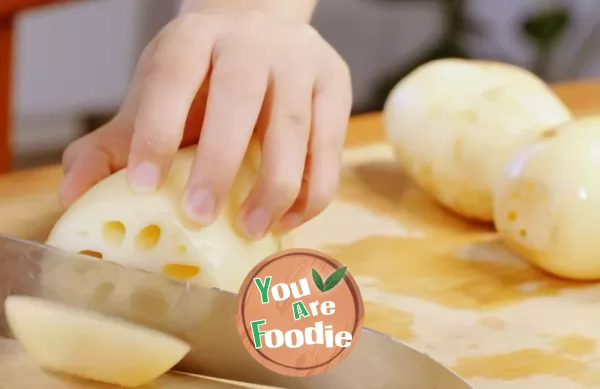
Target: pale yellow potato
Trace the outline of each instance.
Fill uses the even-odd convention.
[[[453,59],[443,59],[424,64],[398,83],[389,95],[384,108],[384,120],[387,137],[406,172],[417,184],[432,195],[442,204],[468,219],[491,221],[493,217],[493,189],[502,168],[512,154],[546,128],[553,127],[571,119],[570,111],[542,80],[526,70],[512,65],[488,61]]]
[[[548,272],[561,277],[584,280],[600,280],[600,245],[598,217],[600,213],[600,116],[590,116],[575,120],[556,129],[549,129],[539,137],[538,141],[516,153],[506,166],[503,176],[496,190],[494,219],[497,230],[507,245],[531,262]]]
[[[234,227],[238,208],[255,181],[260,161],[260,155],[257,145],[253,143],[234,184],[227,206],[214,223],[206,227],[191,226],[182,214],[180,203],[195,153],[195,147],[187,148],[179,152],[165,184],[157,193],[143,196],[133,193],[127,184],[125,170],[119,171],[97,184],[72,205],[53,228],[47,241],[50,245],[70,251],[103,257],[129,267],[139,268],[158,273],[163,273],[201,285],[237,292],[245,276],[259,261],[283,248],[280,237],[268,235],[258,242],[243,237]]]
[[[184,358],[191,348],[188,344],[178,339],[163,333],[113,318],[105,317],[95,313],[79,310],[44,300],[23,296],[9,296],[5,302],[5,310],[8,324],[16,339],[28,356],[43,368],[91,380],[118,385],[124,387],[135,387],[148,383],[164,374]]]

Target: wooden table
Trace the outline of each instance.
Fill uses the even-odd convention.
[[[406,179],[396,164],[389,146],[384,143],[380,114],[369,114],[353,118],[350,125],[345,156],[345,166],[337,199],[320,217],[295,231],[293,235],[295,246],[322,249],[347,264],[360,285],[366,305],[365,325],[393,335],[428,353],[467,379],[477,389],[578,389],[600,387],[600,285],[583,285],[555,279],[536,270],[504,248],[493,230],[470,224],[448,213]],[[62,174],[59,166],[15,173],[0,178],[0,231],[42,241],[61,212],[56,199],[56,191]],[[555,89],[577,115],[600,113],[600,82],[559,85]]]

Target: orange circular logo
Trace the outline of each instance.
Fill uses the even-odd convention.
[[[256,360],[264,366],[280,374],[291,376],[306,377],[324,372],[335,366],[349,354],[358,340],[364,317],[364,307],[359,288],[345,266],[323,253],[305,249],[291,249],[274,254],[256,265],[248,275],[240,288],[236,318],[238,331],[246,348]]]

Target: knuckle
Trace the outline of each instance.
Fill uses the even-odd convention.
[[[333,57],[329,57],[322,66],[318,75],[316,85],[319,92],[330,91],[335,93],[338,104],[344,107],[351,107],[353,102],[353,97],[351,71],[349,65],[336,53]]]
[[[212,79],[218,86],[236,90],[242,88],[251,88],[261,84],[267,84],[270,64],[268,50],[255,42],[247,42],[247,37],[240,37],[239,39],[219,41],[215,47]]]
[[[165,44],[162,49],[157,45],[154,51],[146,57],[146,63],[147,69],[143,82],[147,85],[157,85],[169,87],[179,87],[187,84],[190,78],[190,74],[196,74],[197,61],[193,61],[190,56],[196,56],[196,53],[190,53],[184,54],[186,51],[184,42],[180,42],[175,45]],[[184,59],[184,55],[189,57]]]
[[[334,162],[333,158],[337,158],[336,164],[340,164],[342,158],[344,142],[345,142],[345,136],[339,132],[344,131],[346,126],[342,127],[340,126],[339,128],[335,128],[325,129],[319,133],[319,135],[314,138],[319,144],[318,148],[321,150],[327,150],[328,153],[331,153],[330,157]]]
[[[185,13],[174,19],[165,26],[158,35],[157,38],[164,37],[174,37],[177,39],[188,39],[192,37],[196,38],[203,35],[206,35],[206,32],[213,29],[216,22],[214,17],[209,13]]]
[[[181,82],[185,79],[186,74],[194,70],[191,66],[198,66],[191,59],[204,54],[204,48],[211,47],[213,37],[211,33],[205,33],[210,27],[204,26],[202,31],[198,29],[205,24],[197,15],[184,15],[163,29],[143,51],[140,59],[147,71],[146,80],[173,83]],[[189,60],[181,60],[186,58]]]
[[[287,177],[280,175],[276,176],[271,176],[266,183],[268,196],[267,197],[272,201],[272,205],[276,208],[286,209],[292,204],[300,192],[301,182],[300,180],[293,180]]]
[[[156,36],[154,40],[152,40],[149,44],[145,46],[140,55],[137,64],[139,66],[147,66],[148,63],[151,62],[153,56],[157,46],[158,41],[161,39],[160,36],[162,34],[158,33],[160,34]]]
[[[103,145],[110,134],[107,133],[108,125],[104,125],[106,126],[99,128],[92,132],[70,143],[63,152],[62,157],[62,162],[66,164],[70,163],[79,156],[89,154],[94,149],[101,149],[105,145]]]
[[[349,83],[351,79],[351,70],[348,63],[340,56],[338,54],[337,59],[337,65],[336,67],[338,68],[337,72],[339,75],[340,79],[344,80],[345,82]]]
[[[207,188],[211,190],[217,195],[221,195],[225,194],[230,185],[232,181],[227,175],[219,174],[215,171],[209,171],[204,175],[205,168],[203,168],[201,178],[195,178],[194,176],[195,172],[192,172],[191,180],[193,180],[193,185],[200,187]]]
[[[334,53],[330,56],[329,67],[329,73],[341,82],[346,83],[350,83],[351,77],[351,70],[348,64],[338,53],[334,51]]]
[[[198,185],[204,186],[212,189],[218,193],[225,193],[231,185],[235,178],[238,168],[237,164],[232,159],[222,154],[201,155],[197,157],[192,174],[192,177]]]
[[[242,91],[250,89],[263,82],[266,72],[262,71],[264,68],[258,65],[235,63],[231,61],[222,61],[215,64],[214,78],[213,83],[227,91]]]
[[[204,22],[206,18],[202,14],[198,13],[185,13],[173,20],[170,24],[171,27],[180,31],[188,31],[192,30],[195,31],[198,27],[200,25]]]
[[[154,123],[149,121],[146,117],[138,117],[134,120],[134,134],[132,140],[132,147],[151,151],[159,155],[168,154],[179,147],[180,139],[173,133],[166,131],[161,127]]]
[[[272,32],[277,38],[276,45],[278,50],[282,53],[278,60],[284,63],[306,64],[306,56],[312,57],[316,55],[322,45],[323,39],[316,29],[309,25],[299,25],[292,24],[277,29]]]
[[[62,157],[62,165],[68,165],[74,160],[77,155],[85,145],[81,142],[85,142],[85,137],[77,140],[69,144],[63,152]]]
[[[176,41],[176,42],[198,36],[198,28],[204,24],[202,18],[199,14],[187,13],[175,19],[169,23],[160,31],[152,42],[155,49],[155,51],[160,51],[169,46],[172,41]]]
[[[244,12],[243,17],[244,24],[248,27],[255,27],[264,24],[266,20],[266,16],[265,13],[259,10],[249,10]]]
[[[328,205],[332,202],[335,196],[335,186],[337,185],[332,185],[333,188],[317,187],[310,191],[309,191],[306,208],[305,209],[305,216],[308,220],[317,216],[326,209]]]
[[[309,121],[309,117],[305,114],[299,111],[289,111],[284,113],[283,113],[281,118],[282,128],[285,128],[286,132],[290,131],[295,133],[304,134],[308,132],[310,124]]]
[[[147,84],[170,85],[178,85],[184,82],[183,72],[179,71],[176,66],[171,66],[168,62],[168,56],[165,56],[157,46],[157,49],[147,57],[149,68],[147,73],[144,78],[144,82]]]
[[[320,34],[313,26],[305,24],[299,29],[299,34],[301,38],[307,41],[311,42],[323,40]]]
[[[235,174],[238,166],[234,159],[227,155],[223,153],[211,153],[210,155],[202,154],[198,159],[198,166],[202,167],[202,169],[208,172],[217,179],[221,176],[225,176],[229,177]]]

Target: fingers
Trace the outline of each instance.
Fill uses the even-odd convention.
[[[59,199],[62,207],[68,207],[89,189],[104,178],[126,166],[130,142],[130,132],[113,123],[109,124],[87,135],[73,143],[66,149],[63,155],[63,163],[65,174],[59,192]]]
[[[109,167],[109,156],[96,149],[92,149],[87,155],[79,154],[73,161],[68,173],[66,173],[61,184],[59,195],[60,204],[66,208],[68,207],[78,199],[89,189],[104,178],[108,176],[112,173]]]
[[[265,131],[260,133],[262,153],[259,178],[241,207],[238,221],[240,230],[253,239],[261,239],[274,225],[288,231],[319,214],[333,198],[339,178],[342,150],[351,101],[349,75],[339,57],[322,58],[322,39],[311,29],[297,30],[304,27],[282,25],[256,17],[235,24],[221,15],[190,15],[165,28],[142,55],[130,92],[117,117],[128,125],[117,145],[103,146],[99,138],[86,137],[65,153],[66,175],[61,195],[62,202],[69,204],[86,190],[127,162],[127,178],[134,191],[141,194],[154,192],[164,181],[183,139],[185,127],[192,105],[201,113],[202,131],[190,132],[186,141],[198,140],[196,157],[181,202],[186,215],[191,221],[204,226],[213,222],[221,210],[235,180],[258,120],[267,119]],[[208,93],[204,96],[200,91],[203,84]]]
[[[323,69],[315,84],[315,91],[313,103],[313,112],[312,129],[304,175],[303,184],[298,197],[294,203],[287,211],[276,228],[278,232],[286,232],[295,228],[321,213],[334,198],[339,181],[339,177],[342,166],[342,155],[346,132],[352,104],[352,96],[350,74],[345,64],[334,60],[330,62],[337,65],[334,69]]]
[[[294,202],[297,197],[301,187],[310,130],[312,92],[315,74],[301,61],[292,60],[290,56],[290,61],[283,66],[275,69],[272,75],[272,102],[268,125],[262,143],[261,165],[259,178],[242,206],[239,219],[240,229],[253,239],[260,239]]]
[[[269,75],[269,64],[265,55],[260,55],[261,51],[250,40],[238,41],[229,45],[224,41],[223,50],[215,49],[213,70],[211,77],[205,117],[195,159],[182,203],[187,216],[194,222],[205,225],[211,223],[220,211],[240,167],[259,115],[267,87]]]
[[[171,27],[167,27],[154,43],[153,50],[145,56],[139,70],[142,80],[136,110],[131,149],[128,164],[128,179],[133,189],[139,193],[149,193],[157,189],[163,182],[180,145],[188,113],[196,94],[209,70],[213,38],[210,33],[210,28],[204,28],[199,35],[197,27],[203,21],[193,20],[184,20]]]

